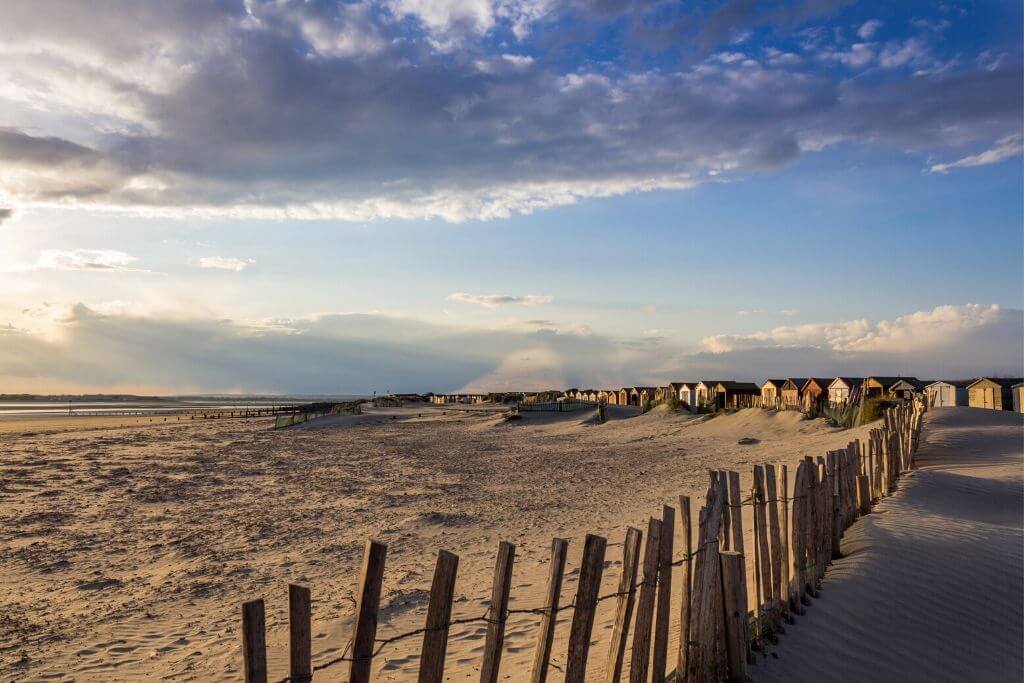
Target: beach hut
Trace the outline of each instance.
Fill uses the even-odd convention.
[[[968,405],[968,395],[967,388],[971,381],[940,380],[927,384],[924,389],[929,407],[945,407],[964,406]]]
[[[802,390],[809,378],[788,378],[783,385],[781,392],[782,400],[783,405],[790,408],[801,406]]]
[[[876,396],[892,396],[892,388],[902,380],[917,382],[916,378],[886,377],[877,376],[866,378],[863,383],[863,389],[865,396],[871,397]]]
[[[619,396],[618,405],[629,405],[630,389],[631,388],[625,387],[619,390]]]
[[[908,400],[912,399],[923,390],[925,384],[915,378],[901,378],[888,388],[887,395],[893,398]]]
[[[680,384],[677,394],[680,401],[686,408],[691,409],[696,405],[696,383],[690,382],[684,382]]]
[[[846,403],[855,399],[863,384],[863,380],[858,378],[844,377],[837,377],[828,385],[828,399],[830,403],[835,404]]]
[[[1012,386],[1022,382],[1021,378],[986,378],[978,378],[968,386],[968,406],[999,410],[1010,410],[1012,406]]]
[[[662,401],[670,390],[668,387],[657,387],[655,390],[654,401],[658,402]]]
[[[760,386],[760,394],[763,407],[774,407],[777,400],[781,399],[781,392],[786,380],[784,379],[768,379]]]
[[[716,406],[720,408],[736,408],[734,409],[753,407],[756,401],[761,396],[761,388],[756,384],[749,382],[724,381],[716,384],[714,392]]]
[[[720,384],[730,380],[703,380],[698,382],[695,388],[696,400],[696,406],[702,406],[710,403],[714,401],[715,387]]]
[[[618,390],[607,390],[605,393],[606,397],[606,401],[608,405],[618,405]]]
[[[801,389],[801,398],[804,402],[817,400],[823,396],[827,398],[828,394],[828,388],[834,378],[808,378]]]
[[[1013,408],[1014,412],[1020,413],[1024,412],[1024,383],[1017,383],[1011,387]]]
[[[655,400],[655,396],[657,391],[657,387],[637,387],[637,399],[638,401],[636,405],[643,406]]]

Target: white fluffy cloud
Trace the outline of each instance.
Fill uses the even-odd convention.
[[[978,154],[968,156],[952,162],[933,164],[930,168],[930,172],[946,173],[951,169],[972,167],[998,163],[1014,157],[1021,156],[1024,151],[1024,140],[1020,134],[1014,134],[999,140],[995,146]]]
[[[256,263],[254,259],[243,259],[232,257],[210,256],[208,257],[201,257],[198,262],[201,268],[227,270],[237,272],[241,271]]]
[[[488,308],[494,308],[505,305],[532,305],[548,303],[552,301],[553,297],[549,295],[475,295],[462,292],[457,292],[449,295],[447,299],[461,302],[474,304]]]

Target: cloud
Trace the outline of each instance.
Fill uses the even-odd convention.
[[[488,308],[494,308],[505,305],[532,305],[550,303],[554,298],[549,295],[526,295],[522,296],[502,295],[476,295],[460,292],[456,292],[446,297],[451,300],[479,305]]]
[[[141,272],[130,265],[138,259],[122,251],[114,250],[74,249],[63,250],[52,249],[41,252],[35,267],[39,269],[66,270],[82,270],[102,272],[116,272],[120,271]]]
[[[241,259],[233,257],[210,256],[200,258],[198,263],[201,268],[226,270],[239,272],[256,263],[255,259]]]
[[[794,317],[800,314],[800,310],[795,308],[788,308],[780,310],[781,314],[788,317]]]
[[[1019,133],[999,140],[995,146],[978,154],[968,156],[953,162],[932,164],[930,171],[934,173],[947,173],[950,169],[974,167],[1002,162],[1008,159],[1020,156],[1024,153],[1024,141]]]
[[[857,35],[864,40],[870,40],[881,27],[883,23],[879,20],[875,19],[871,19],[862,24],[857,31]]]
[[[792,162],[805,152],[848,141],[934,156],[965,144],[988,145],[1017,131],[1021,116],[1019,59],[965,59],[963,66],[915,78],[909,71],[935,69],[932,32],[880,45],[865,38],[849,47],[801,30],[808,54],[779,38],[842,9],[848,2],[730,0],[696,8],[633,0],[357,0],[346,3],[263,0],[242,2],[102,3],[84,8],[72,0],[53,0],[45,21],[33,0],[7,0],[4,5],[5,40],[0,49],[0,91],[7,127],[0,130],[0,194],[5,206],[70,206],[143,215],[351,220],[400,219],[491,220],[624,193],[688,189],[705,182],[738,179]],[[858,69],[882,65],[887,71],[867,80],[834,74],[836,62]],[[593,62],[594,42],[614,33],[608,61]],[[746,37],[741,54],[732,43]]]

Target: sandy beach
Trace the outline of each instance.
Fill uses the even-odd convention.
[[[758,681],[841,681],[856,678],[885,681],[1014,681],[1024,676],[1022,604],[1024,600],[1023,508],[1024,448],[1021,416],[1010,412],[967,408],[938,408],[926,414],[916,469],[899,481],[899,490],[848,530],[842,544],[843,557],[830,566],[819,598],[754,669]]]
[[[841,431],[795,414],[750,410],[709,420],[658,409],[642,416],[627,408],[612,409],[609,422],[597,426],[590,413],[536,414],[508,423],[493,409],[455,410],[418,406],[411,408],[373,409],[359,417],[339,417],[293,429],[271,431],[269,420],[232,420],[57,431],[8,432],[4,449],[2,555],[4,617],[0,625],[4,676],[62,680],[234,679],[240,675],[239,608],[244,599],[266,599],[271,676],[287,674],[287,583],[306,583],[313,591],[314,664],[337,656],[349,638],[352,599],[364,541],[371,535],[389,544],[379,636],[421,627],[436,553],[441,547],[460,555],[454,617],[479,616],[486,607],[498,541],[517,544],[511,607],[541,605],[552,536],[571,540],[563,601],[572,598],[583,536],[592,531],[610,539],[603,584],[609,590],[617,583],[626,526],[646,527],[646,519],[685,495],[703,496],[709,468],[737,468],[747,487],[754,462],[795,463],[805,455],[819,455],[865,433],[866,429]],[[483,623],[452,630],[447,671],[454,680],[476,676],[483,642]],[[509,623],[502,671],[510,681],[529,666],[537,617],[517,614]],[[401,680],[414,673],[421,641],[416,637],[387,647],[375,664],[382,680]],[[598,610],[591,675],[601,677],[615,607],[611,600]],[[553,657],[556,668],[564,662],[567,623],[560,621]]]

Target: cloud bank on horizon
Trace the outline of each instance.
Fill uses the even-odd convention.
[[[172,393],[220,392],[345,394],[390,391],[484,391],[562,389],[572,386],[603,388],[715,377],[757,381],[767,376],[900,375],[931,379],[960,379],[983,375],[1024,376],[1024,311],[984,305],[942,306],[882,321],[853,320],[778,328],[755,334],[709,337],[690,349],[659,337],[634,340],[553,328],[483,330],[444,326],[405,317],[364,314],[327,314],[305,318],[246,321],[142,315],[114,302],[104,306],[77,306],[39,311],[54,323],[47,333],[12,327],[0,328],[0,385],[10,392],[97,391]]]
[[[880,8],[845,0],[792,0],[679,3],[672,0],[350,0],[186,0],[168,3],[50,1],[7,0],[2,9],[5,36],[0,50],[0,223],[20,207],[67,206],[173,216],[208,215],[365,220],[391,218],[492,219],[610,195],[734,180],[790,163],[801,155],[845,144],[872,146],[920,156],[922,171],[951,173],[1020,156],[1022,56],[1019,9],[1003,3],[900,3]]]

